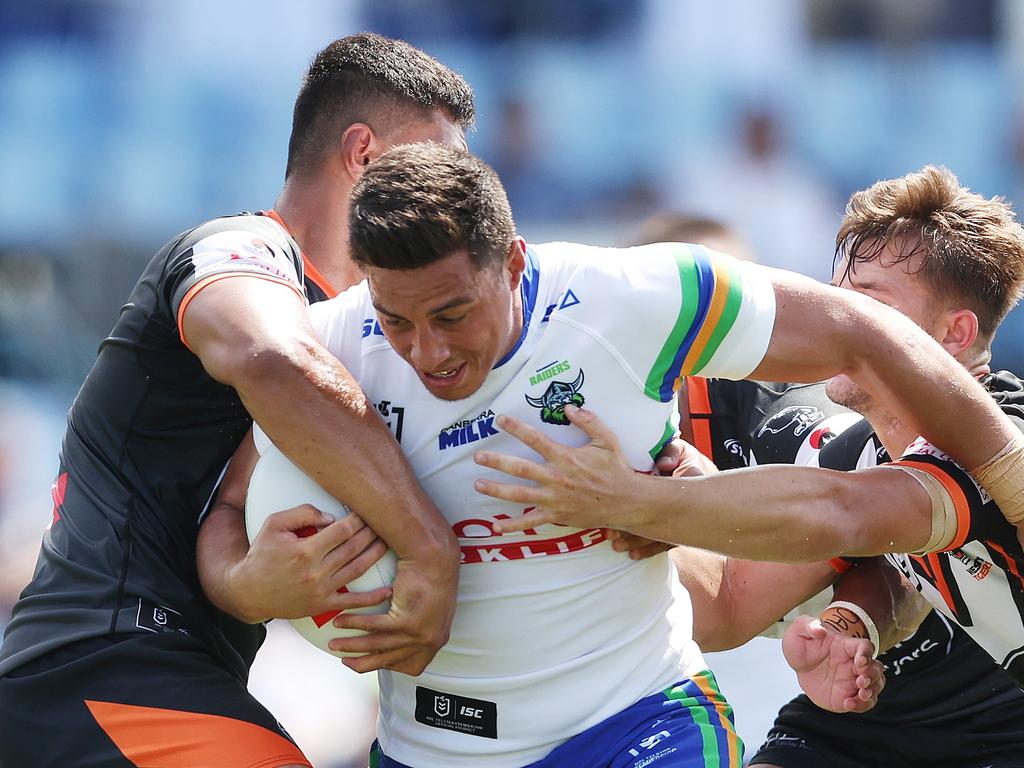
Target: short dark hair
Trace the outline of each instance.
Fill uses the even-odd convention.
[[[897,254],[897,261],[904,261],[917,254],[924,256],[919,273],[938,294],[964,302],[979,318],[979,334],[988,342],[1004,317],[1019,299],[1024,278],[1024,230],[1015,219],[1011,206],[1001,197],[986,198],[963,187],[952,172],[943,167],[927,166],[921,170],[896,179],[881,181],[851,196],[836,239],[836,259],[847,258],[846,270],[855,270],[857,263],[877,260],[885,246],[898,238],[906,238],[905,247]]]
[[[294,172],[313,167],[324,152],[332,148],[348,126],[363,121],[377,130],[386,130],[380,125],[396,110],[445,111],[452,120],[464,128],[471,126],[475,118],[474,93],[462,76],[422,51],[403,41],[365,32],[336,40],[317,54],[308,68],[294,106],[292,131],[289,144],[286,179]]]
[[[392,147],[367,167],[352,190],[349,215],[350,252],[355,263],[364,266],[404,270],[421,268],[464,249],[477,267],[492,265],[504,259],[516,233],[506,193],[496,173],[486,163],[464,151],[451,149],[431,142]]]

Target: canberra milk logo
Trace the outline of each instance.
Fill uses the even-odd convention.
[[[442,451],[455,446],[459,446],[474,442],[498,434],[499,430],[494,425],[495,413],[489,409],[472,419],[459,421],[447,427],[440,432],[438,438],[438,449]]]
[[[525,395],[526,401],[533,407],[541,409],[541,420],[547,423],[557,425],[569,425],[569,421],[564,412],[565,405],[570,404],[579,407],[585,403],[585,397],[580,393],[584,380],[584,372],[580,369],[579,374],[572,382],[552,381],[539,399]]]

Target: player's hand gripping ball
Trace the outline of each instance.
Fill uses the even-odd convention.
[[[309,504],[339,520],[349,514],[349,509],[320,486],[271,444],[261,455],[255,466],[249,483],[245,517],[247,534],[251,543],[269,515],[304,504]],[[332,639],[366,634],[361,630],[334,627],[333,620],[339,612],[331,611],[320,615],[291,620],[292,624],[301,636],[321,650],[336,656],[360,656],[365,654],[332,651],[327,644]],[[398,559],[390,548],[384,556],[369,568],[366,573],[350,582],[343,589],[352,592],[362,592],[393,585]],[[350,609],[351,614],[384,614],[390,609],[390,600],[371,607]],[[297,532],[301,535],[315,535],[316,530],[310,528]]]

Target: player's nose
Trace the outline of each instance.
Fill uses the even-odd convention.
[[[411,360],[416,368],[429,373],[438,372],[450,359],[450,348],[443,336],[430,329],[425,329],[416,333],[410,352]]]

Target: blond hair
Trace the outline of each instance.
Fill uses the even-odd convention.
[[[963,187],[952,172],[943,167],[927,166],[921,170],[896,179],[880,181],[850,197],[836,240],[836,258],[846,260],[846,271],[855,270],[856,263],[877,260],[886,245],[903,245],[897,253],[897,261],[904,261],[917,254],[923,255],[919,273],[938,294],[964,302],[978,316],[981,335],[988,341],[1004,317],[1020,298],[1024,274],[1024,230],[1015,219],[1011,206],[1001,197],[986,198]]]

